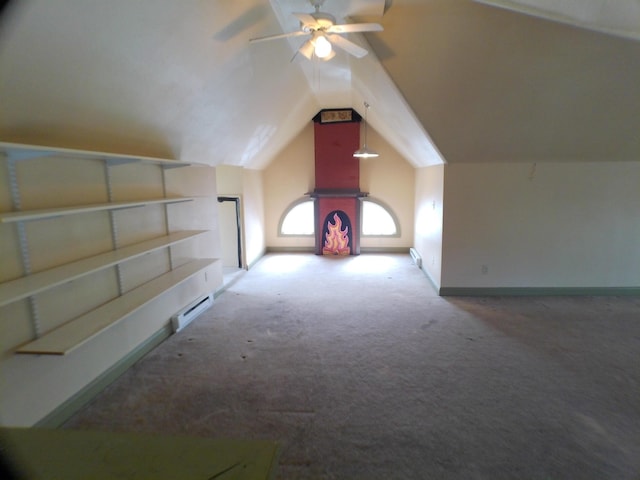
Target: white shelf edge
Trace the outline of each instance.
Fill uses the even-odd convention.
[[[192,261],[154,279],[93,310],[54,329],[37,339],[27,343],[18,348],[15,352],[21,354],[66,355],[109,328],[123,320],[161,295],[168,290],[182,283],[197,274],[217,261],[217,259],[207,258]]]
[[[152,164],[175,168],[179,167],[196,165],[209,166],[208,164],[189,162],[183,162],[173,159],[166,159],[155,157],[122,154],[107,152],[42,146],[9,142],[0,142],[0,151],[4,152],[8,157],[17,160],[36,158],[54,155],[58,155],[73,158],[112,161],[113,165],[132,163],[139,163]]]
[[[78,278],[115,265],[195,237],[208,231],[206,230],[175,231],[168,235],[125,246],[121,248],[78,260],[30,275],[0,284],[0,307],[42,292]]]
[[[168,198],[121,202],[115,202],[96,204],[78,205],[78,206],[44,209],[16,211],[0,213],[0,223],[9,223],[23,221],[31,221],[76,214],[139,207],[148,205],[178,203],[192,201],[197,197],[178,197],[174,198]]]

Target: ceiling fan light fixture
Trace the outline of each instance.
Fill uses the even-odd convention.
[[[341,50],[357,58],[362,58],[368,53],[366,49],[341,35],[362,32],[375,32],[382,31],[383,27],[376,23],[355,23],[337,24],[334,15],[319,11],[325,0],[309,0],[315,9],[314,13],[307,13],[291,12],[300,22],[299,30],[291,32],[252,38],[248,41],[255,43],[271,40],[302,36],[309,36],[308,40],[299,47],[294,57],[299,53],[309,60],[316,58],[322,61],[328,61],[336,55],[336,49]]]
[[[328,39],[323,35],[318,35],[315,39],[314,53],[317,57],[322,59],[328,57],[332,52],[332,46]]]
[[[379,156],[379,154],[372,150],[368,149],[367,144],[367,111],[370,106],[365,100],[364,104],[365,108],[364,117],[364,140],[363,147],[357,150],[353,153],[353,157],[360,158],[374,158]]]

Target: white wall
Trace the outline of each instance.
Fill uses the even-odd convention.
[[[441,284],[443,225],[443,211],[444,165],[429,167],[421,168],[416,170],[415,191],[415,230],[414,247],[422,257],[423,263],[422,267],[438,289]]]
[[[407,251],[413,245],[414,226],[415,169],[388,144],[375,130],[368,128],[368,147],[380,153],[378,158],[360,159],[360,189],[365,192],[369,192],[371,198],[379,201],[392,210],[400,224],[400,237],[361,237],[361,248],[399,248],[406,247]]]
[[[304,193],[312,191],[315,187],[314,136],[313,122],[309,121],[307,126],[291,142],[270,164],[264,171],[264,192],[265,226],[266,242],[268,247],[292,247],[314,249],[314,237],[278,237],[278,227],[281,216],[292,203],[304,197]]]
[[[249,266],[256,262],[265,252],[266,248],[265,243],[264,218],[264,197],[262,171],[245,169],[243,172],[243,182],[244,186],[243,193],[243,218],[245,230],[245,239],[246,261]]]
[[[236,268],[240,265],[246,266],[246,255],[244,239],[246,231],[243,220],[244,201],[242,197],[243,187],[243,171],[242,167],[220,165],[216,167],[216,178],[217,192],[219,196],[226,196],[239,199],[239,221],[237,217],[236,203],[223,202],[217,204],[219,223],[218,223],[221,246],[221,258],[223,267],[231,267]],[[240,262],[238,258],[238,242],[240,242],[241,248]],[[237,238],[239,229],[241,238]]]
[[[640,222],[638,214],[640,203],[640,162],[554,162],[533,164],[450,164],[445,167],[444,186],[444,219],[442,287],[640,287]]]
[[[243,178],[242,167],[223,165],[216,166],[216,179],[217,195],[241,195],[243,188]]]
[[[243,248],[244,264],[250,266],[265,253],[265,216],[264,209],[263,176],[262,171],[245,169],[241,167],[229,166],[216,166],[218,194],[223,195],[236,196],[240,198],[241,210],[241,218],[243,234]]]

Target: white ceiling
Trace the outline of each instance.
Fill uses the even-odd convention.
[[[363,101],[369,102],[368,123],[416,168],[446,162],[590,159],[599,160],[639,159],[640,151],[640,53],[638,0],[521,0],[517,1],[417,0],[326,0],[323,8],[342,21],[377,21],[386,29],[378,34],[349,34],[349,39],[371,51],[360,60],[341,52],[329,62],[316,62],[292,56],[302,39],[248,44],[250,38],[296,30],[298,26],[292,11],[313,11],[307,0],[111,0],[15,0],[3,14],[0,37],[0,140],[163,157],[263,169],[302,129],[321,108],[351,107],[363,114]]]

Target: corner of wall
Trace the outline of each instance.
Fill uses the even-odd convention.
[[[438,166],[424,167],[416,170],[414,236],[414,248],[422,258],[422,269],[435,287],[439,291],[441,282],[443,259],[443,219],[444,165],[436,165]]]

